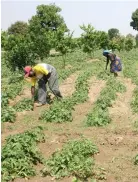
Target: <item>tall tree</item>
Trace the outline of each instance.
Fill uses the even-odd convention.
[[[33,51],[37,53],[41,60],[45,57],[49,55],[50,49],[54,47],[57,36],[62,38],[67,30],[67,27],[62,17],[59,13],[61,12],[61,8],[60,8],[54,4],[49,4],[51,5],[41,5],[37,6],[37,8],[36,15],[32,17],[29,21],[29,30],[31,38],[31,40],[33,43]]]
[[[21,35],[9,35],[6,46],[5,47],[6,53],[4,54],[7,65],[11,70],[15,71],[16,69],[17,68],[21,70],[22,70],[24,66],[28,65],[32,65],[35,61],[36,57],[36,54],[32,52],[32,44],[30,40],[29,35],[25,36]]]
[[[1,48],[4,49],[5,49],[7,42],[8,38],[8,34],[7,31],[1,31]]]
[[[66,55],[69,51],[70,53],[72,49],[74,49],[75,44],[74,43],[73,38],[72,40],[73,33],[68,32],[68,33],[66,36],[65,34],[63,38],[58,41],[57,40],[56,49],[57,51],[61,52],[63,59],[63,68],[65,68],[66,60]]]
[[[97,33],[98,37],[96,37],[100,40],[98,41],[99,43],[99,48],[106,49],[108,48],[109,42],[109,38],[107,33],[103,31],[98,31]]]
[[[86,25],[88,26],[83,25],[79,27],[84,31],[81,35],[81,41],[83,45],[83,51],[87,53],[88,53],[91,57],[93,53],[94,55],[94,51],[98,48],[99,48],[100,43],[99,42],[99,35],[98,30],[97,32],[91,24]]]
[[[109,45],[109,49],[112,49],[113,51],[117,49],[119,51],[126,49],[125,48],[125,37],[123,36],[117,36],[119,37],[114,37],[111,41],[110,39]]]
[[[132,19],[131,23],[130,21],[130,26],[134,27],[132,28],[138,31],[138,9],[136,9],[135,12],[133,12],[131,17]]]
[[[128,36],[125,40],[125,50],[128,51],[132,50],[136,45],[136,43],[135,43],[133,38],[129,37]]]
[[[111,40],[112,39],[115,37],[119,36],[119,30],[115,28],[112,28],[108,30],[109,39]]]
[[[14,24],[10,24],[12,25],[8,28],[8,34],[12,34],[17,35],[18,34],[22,35],[26,35],[26,34],[28,30],[28,24],[26,22],[20,21],[15,22]]]

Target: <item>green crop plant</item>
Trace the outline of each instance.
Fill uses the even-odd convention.
[[[134,113],[138,113],[138,86],[134,91],[132,100],[131,105],[132,109]]]
[[[24,99],[20,101],[17,103],[16,104],[15,106],[14,104],[14,108],[17,112],[21,112],[25,110],[28,111],[33,110],[33,100],[32,99],[24,98]]]
[[[43,158],[40,152],[36,146],[36,145],[38,142],[42,142],[46,139],[44,139],[44,135],[42,131],[42,127],[37,127],[33,129],[25,132],[24,133],[11,136],[10,136],[6,139],[6,143],[2,148],[2,155],[1,159],[2,165],[2,180],[5,181],[10,181],[15,179],[16,178],[21,177],[26,178],[24,177],[34,176],[36,173],[34,168],[32,167],[38,163],[43,163]]]
[[[98,149],[90,140],[83,138],[81,139],[70,141],[63,146],[62,150],[57,151],[53,153],[51,157],[47,160],[46,159],[45,168],[42,170],[43,176],[47,176],[48,175],[53,176],[56,178],[61,178],[67,176],[71,176],[69,175],[75,176],[80,179],[85,179],[85,180],[89,177],[93,175],[94,160],[93,155],[98,152]]]
[[[2,108],[1,117],[1,121],[4,122],[15,122],[16,117],[16,113],[13,107],[9,106],[5,106],[7,107]]]
[[[64,99],[59,102],[60,101],[55,102],[52,106],[51,104],[50,110],[46,111],[44,111],[41,115],[39,119],[43,121],[44,122],[55,122],[59,123],[64,122],[70,121],[69,122],[73,120],[72,113],[73,108],[74,110],[74,105],[80,103],[82,103],[87,100],[88,96],[88,90],[89,88],[88,83],[88,79],[92,74],[93,73],[91,68],[89,68],[89,69],[80,74],[77,79],[75,89],[76,87],[76,90],[72,97],[68,97]]]
[[[106,87],[102,91],[99,98],[97,100],[93,109],[88,113],[86,121],[87,126],[102,126],[106,125],[111,122],[111,118],[109,117],[108,108],[108,107],[112,106],[112,100],[113,102],[116,98],[117,97],[116,92],[122,92],[126,91],[126,89],[124,85],[123,85],[119,82],[113,78],[113,79],[110,78],[107,82]]]

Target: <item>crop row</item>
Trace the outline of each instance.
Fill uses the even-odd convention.
[[[86,121],[87,126],[102,126],[106,125],[111,122],[111,118],[109,117],[108,108],[108,107],[112,106],[112,102],[116,99],[116,92],[124,92],[126,90],[124,84],[123,86],[120,82],[113,78],[111,79],[112,78],[108,79],[107,84],[106,82],[106,87],[102,90],[100,95],[95,104],[93,109],[89,112],[87,116]]]

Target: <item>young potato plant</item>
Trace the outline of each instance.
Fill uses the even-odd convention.
[[[50,110],[46,111],[44,111],[41,115],[39,119],[43,121],[44,122],[59,122],[57,123],[65,122],[69,121],[70,123],[73,119],[72,115],[72,111],[73,109],[75,104],[80,103],[82,103],[87,100],[88,96],[88,89],[89,89],[87,80],[92,74],[92,69],[89,69],[84,72],[80,74],[76,82],[76,87],[75,85],[76,90],[72,97],[68,97],[64,99],[59,102],[60,101],[55,102],[52,106],[51,104]]]
[[[19,177],[26,178],[24,177],[34,176],[36,173],[34,168],[32,167],[38,163],[43,163],[43,158],[40,152],[36,146],[38,142],[42,142],[46,139],[44,139],[44,135],[42,131],[42,127],[37,127],[33,129],[25,132],[24,133],[11,136],[10,136],[6,139],[6,143],[2,148],[2,156],[1,160],[2,164],[2,181],[11,181]]]
[[[15,122],[16,116],[16,112],[13,107],[9,106],[4,107],[2,108],[1,117],[1,121],[4,122],[13,122],[11,123]]]
[[[53,176],[58,179],[58,178],[62,178],[66,176],[71,176],[69,175],[75,176],[80,179],[86,180],[90,177],[93,176],[94,158],[93,159],[94,154],[98,152],[98,149],[90,140],[83,138],[81,139],[70,141],[63,146],[62,150],[54,152],[51,157],[47,160],[46,159],[45,167],[42,171],[43,176],[47,176],[48,175]]]
[[[134,113],[138,113],[138,87],[134,90],[133,97],[131,104],[132,109]]]
[[[25,98],[23,99],[17,103],[14,107],[14,108],[17,112],[21,112],[25,110],[28,111],[34,110],[33,109],[33,100],[31,99]]]
[[[94,107],[90,113],[88,113],[86,121],[87,126],[102,126],[106,125],[111,122],[111,118],[109,117],[108,108],[108,107],[112,106],[112,100],[113,102],[116,98],[116,92],[124,92],[126,89],[124,85],[123,85],[119,82],[113,78],[112,80],[111,78],[107,81],[107,85],[105,89],[103,89],[101,93],[99,98],[97,100]]]

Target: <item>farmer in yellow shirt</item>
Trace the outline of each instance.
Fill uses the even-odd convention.
[[[36,103],[34,104],[38,107],[43,105],[46,104],[46,83],[48,82],[49,87],[53,94],[57,97],[63,98],[59,90],[58,79],[58,77],[56,69],[52,66],[48,64],[44,63],[40,63],[33,67],[29,66],[27,66],[24,68],[25,78],[30,78],[31,84],[32,84],[31,89],[31,93],[34,98],[35,91],[35,87],[37,80],[38,82],[38,103]]]

